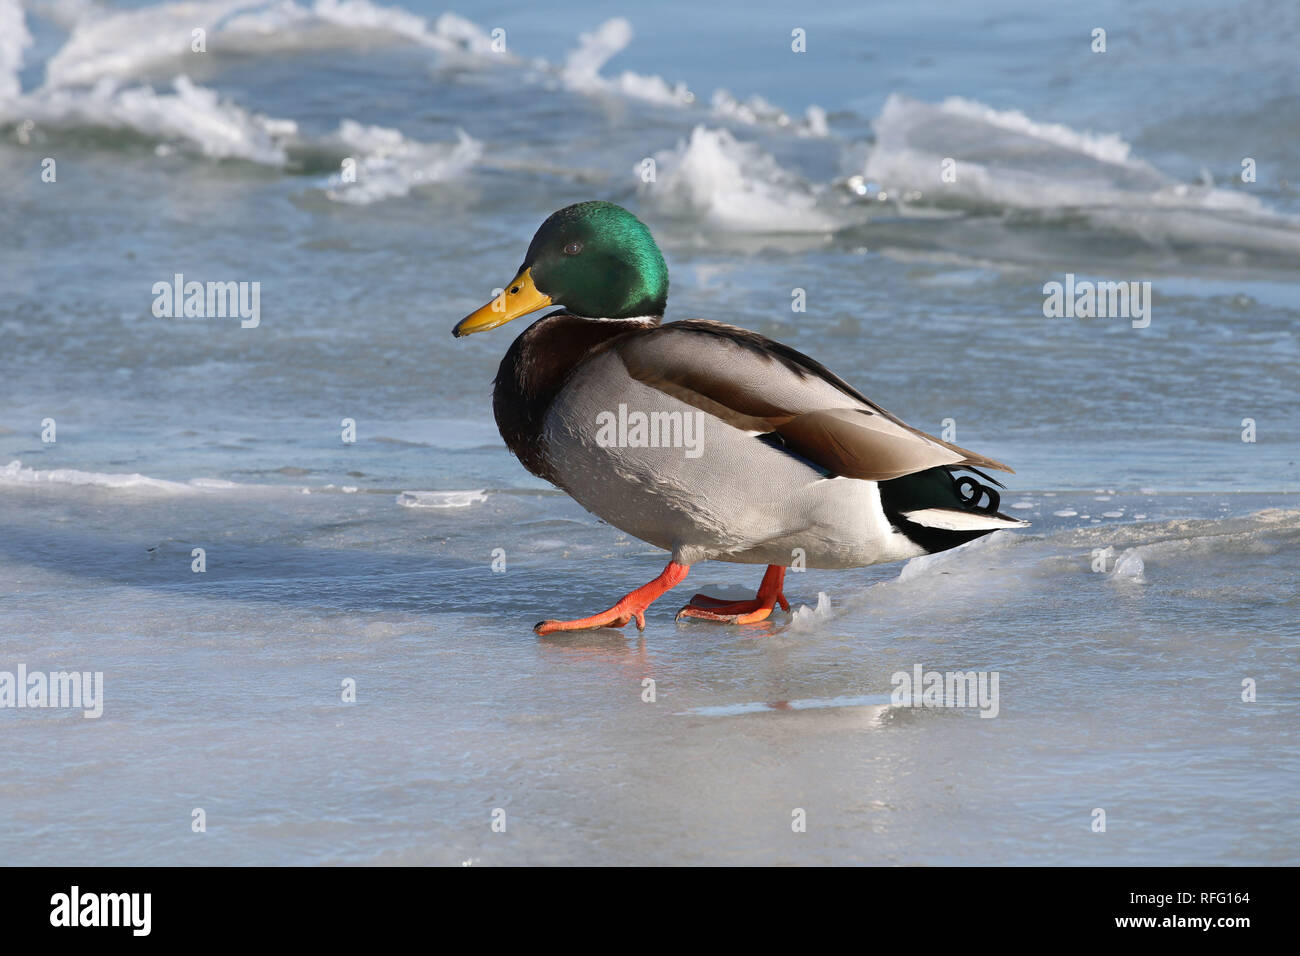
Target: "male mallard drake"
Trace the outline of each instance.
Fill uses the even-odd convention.
[[[999,496],[976,467],[1011,472],[1009,467],[916,430],[875,404],[816,361],[780,343],[741,328],[702,319],[661,324],[668,291],[667,266],[647,227],[621,206],[595,200],[566,207],[550,216],[535,234],[519,272],[499,296],[455,325],[455,337],[491,329],[538,309],[562,305],[526,328],[505,354],[494,383],[494,414],[505,443],[529,471],[555,484],[590,511],[625,532],[672,553],[661,575],[590,618],[536,624],[538,634],[644,622],[644,612],[653,601],[684,579],[690,565],[709,559],[768,566],[755,600],[730,603],[696,594],[677,617],[750,624],[768,617],[777,603],[789,610],[782,588],[786,567],[843,568],[866,566],[949,549],[1000,528],[1026,524],[997,512]]]

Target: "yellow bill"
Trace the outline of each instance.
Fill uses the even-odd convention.
[[[519,317],[552,305],[552,298],[538,291],[533,282],[530,271],[527,267],[509,283],[501,294],[460,321],[453,330],[453,336],[458,337],[495,328]]]

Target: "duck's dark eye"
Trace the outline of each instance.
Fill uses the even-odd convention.
[[[565,246],[563,252],[567,255],[576,255],[580,253],[583,247],[580,242],[571,242]]]

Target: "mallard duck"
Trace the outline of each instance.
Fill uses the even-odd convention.
[[[662,323],[669,285],[667,265],[648,228],[624,207],[595,200],[569,206],[551,215],[536,232],[519,271],[498,296],[454,326],[454,337],[486,331],[538,310],[560,305],[525,329],[507,350],[494,381],[493,410],[503,440],[527,470],[565,491],[586,509],[626,533],[672,553],[663,573],[598,614],[571,620],[544,620],[534,627],[538,634],[645,623],[646,608],[686,577],[690,566],[707,559],[768,566],[754,600],[728,601],[696,594],[677,617],[743,625],[766,620],[777,605],[790,610],[782,588],[787,566],[845,570],[947,550],[993,531],[1027,524],[998,512],[1000,486],[980,469],[1012,472],[1004,464],[926,434],[884,410],[811,357],[743,328],[699,319]]]

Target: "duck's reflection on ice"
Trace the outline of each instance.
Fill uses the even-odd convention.
[[[683,716],[731,717],[778,712],[824,711],[837,711],[841,715],[864,727],[881,725],[883,716],[892,708],[890,694],[870,694],[827,698],[810,698],[769,702],[759,701],[698,707],[681,712]]]
[[[647,668],[652,663],[644,637],[638,631],[631,635],[609,627],[582,631],[556,632],[536,639],[539,648],[568,654],[577,658],[625,665],[633,664]]]

